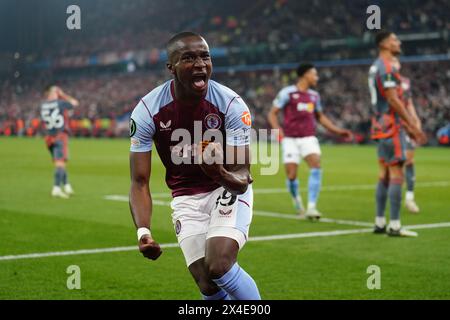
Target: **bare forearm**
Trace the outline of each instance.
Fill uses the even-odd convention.
[[[411,126],[415,126],[413,119],[409,114],[403,104],[401,100],[397,97],[393,97],[387,100],[389,104],[400,117],[401,119],[405,121],[407,125]]]
[[[243,167],[237,170],[233,171],[228,170],[223,167],[220,174],[214,180],[226,189],[226,190],[234,195],[237,195],[245,193],[249,185],[252,181],[247,167]]]
[[[132,182],[130,191],[129,200],[130,209],[134,223],[136,228],[145,227],[149,228],[150,227],[152,211],[152,202],[151,195],[149,191],[148,184],[136,182]]]
[[[318,117],[318,120],[321,125],[334,134],[340,134],[342,131],[342,129],[333,124],[331,120],[326,116],[324,114],[320,114]]]
[[[280,124],[278,120],[277,114],[274,112],[270,112],[268,115],[268,121],[272,129],[280,129]]]
[[[78,100],[71,96],[63,92],[61,92],[60,95],[60,97],[64,100],[68,102],[74,106],[78,106],[79,104]]]
[[[409,113],[411,116],[413,120],[421,131],[422,128],[422,124],[420,119],[418,116],[414,105],[412,99],[409,99],[408,102],[407,108]]]

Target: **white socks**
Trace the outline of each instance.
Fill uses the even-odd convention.
[[[389,228],[391,229],[398,230],[402,227],[401,226],[400,220],[391,220],[389,224]]]
[[[386,223],[386,221],[385,217],[376,217],[375,222],[376,226],[377,226],[381,228],[385,227]]]
[[[414,199],[414,192],[412,191],[407,191],[406,193],[405,200],[408,201],[413,201]]]
[[[389,224],[389,228],[391,229],[398,230],[401,228],[401,224],[400,220],[391,220]],[[386,223],[386,221],[385,217],[376,217],[375,222],[376,226],[380,228],[381,228],[385,227]]]
[[[306,208],[311,209],[315,209],[316,207],[316,203],[310,202],[308,202],[308,207]]]

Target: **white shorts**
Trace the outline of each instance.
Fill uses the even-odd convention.
[[[249,227],[252,219],[253,197],[252,185],[249,185],[248,190],[244,194],[234,197],[222,187],[208,193],[204,193],[191,196],[182,196],[176,197],[171,201],[172,215],[172,219],[178,241],[186,261],[187,266],[200,259],[205,257],[206,240],[213,237],[226,237],[236,240],[241,250],[248,239]]]
[[[283,163],[294,163],[299,164],[302,159],[312,154],[316,154],[321,155],[321,151],[318,139],[313,136],[309,137],[299,138],[286,137],[282,139],[282,145]]]

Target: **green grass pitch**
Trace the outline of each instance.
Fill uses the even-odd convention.
[[[53,171],[49,156],[42,139],[0,138],[0,300],[1,299],[199,299],[200,295],[186,267],[179,247],[166,248],[157,262],[144,259],[137,250],[117,252],[5,260],[1,257],[13,255],[131,246],[136,245],[135,229],[126,202],[105,200],[106,195],[127,195],[129,186],[128,140],[99,140],[71,139],[70,146],[69,178],[77,194],[69,200],[52,199],[50,195]],[[449,224],[417,230],[419,238],[394,238],[366,233],[335,235],[324,233],[320,236],[248,242],[239,257],[240,264],[255,278],[264,299],[450,299],[450,228]],[[323,146],[322,166],[324,170],[323,191],[320,196],[319,207],[326,218],[372,223],[374,212],[374,186],[377,180],[377,165],[374,146]],[[421,148],[417,150],[416,162],[417,182],[416,197],[422,211],[419,215],[411,215],[402,208],[402,223],[409,226],[450,222],[450,150],[442,148]],[[276,176],[260,176],[258,164],[252,170],[255,181],[254,217],[250,232],[251,237],[365,229],[370,227],[343,224],[305,221],[257,215],[260,211],[293,215],[290,198],[287,192],[260,193],[260,189],[284,189],[284,173],[281,167]],[[176,239],[170,217],[170,207],[155,204],[153,219],[153,235],[160,244],[176,243]],[[151,192],[163,194],[155,199],[170,201],[164,179],[164,171],[158,156],[153,156]],[[81,271],[81,290],[69,290],[66,285],[68,275],[66,271],[69,265],[78,265]],[[378,265],[381,271],[381,290],[367,289],[367,268],[371,265]],[[306,199],[307,170],[304,164],[300,168],[300,180],[303,199]]]

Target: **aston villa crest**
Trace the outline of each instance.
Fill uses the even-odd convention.
[[[206,116],[204,120],[206,128],[209,129],[219,129],[222,123],[222,121],[219,115],[217,114],[211,113]]]

